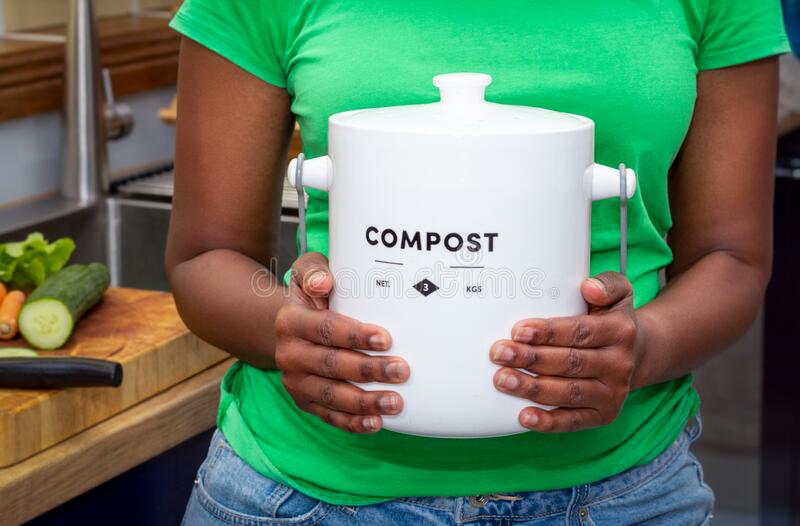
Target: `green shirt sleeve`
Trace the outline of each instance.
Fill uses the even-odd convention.
[[[715,69],[743,63],[790,51],[789,44],[784,30],[781,6],[778,0],[708,0],[706,20],[699,43],[697,63],[700,70]]]
[[[279,87],[286,87],[286,79],[284,61],[287,21],[284,2],[277,0],[186,0],[169,25],[178,32],[217,53],[260,79]]]

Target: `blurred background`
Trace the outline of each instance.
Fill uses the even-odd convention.
[[[67,235],[76,240],[75,262],[104,261],[110,268],[113,285],[167,291],[162,261],[171,204],[176,82],[179,36],[166,26],[177,3],[170,0],[98,0],[91,2],[56,0],[0,0],[0,242],[19,239],[34,230],[52,239]],[[743,338],[696,373],[696,383],[702,397],[703,436],[693,449],[703,462],[706,478],[717,494],[716,524],[727,526],[800,526],[800,424],[796,407],[800,402],[800,382],[792,376],[800,364],[794,308],[800,285],[800,155],[800,61],[787,55],[782,60],[779,146],[776,168],[775,274],[761,315]],[[196,470],[205,452],[216,407],[212,403],[198,409],[206,426],[147,453],[142,461],[80,493],[66,491],[53,508],[30,510],[20,514],[36,525],[86,523],[104,513],[113,513],[118,524],[178,524]],[[295,257],[296,195],[290,191],[284,194],[280,270],[284,270]],[[788,0],[783,7],[794,44],[800,41],[800,6]],[[300,147],[297,133],[289,155],[295,156]],[[87,125],[79,115],[96,116]]]

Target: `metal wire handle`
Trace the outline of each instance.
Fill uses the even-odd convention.
[[[303,185],[303,172],[304,154],[300,153],[296,159],[295,184],[295,188],[297,192],[298,200],[298,216],[299,222],[298,226],[299,232],[299,255],[301,256],[305,254],[307,250],[306,227],[306,210],[305,193]]]
[[[627,267],[627,232],[628,228],[627,213],[627,205],[628,201],[627,190],[627,170],[625,164],[619,164],[620,182],[620,252],[619,261],[620,273],[625,275]]]

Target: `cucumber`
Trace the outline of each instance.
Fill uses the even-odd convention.
[[[110,276],[107,267],[99,263],[93,263],[86,265],[71,265],[45,280],[28,298],[23,306],[19,316],[19,330],[23,337],[31,346],[41,349],[55,349],[64,345],[71,335],[75,325],[84,313],[101,299],[110,282]]]
[[[8,358],[31,357],[38,357],[38,354],[36,352],[29,349],[21,348],[7,348],[3,347],[5,348],[0,348],[0,358]]]

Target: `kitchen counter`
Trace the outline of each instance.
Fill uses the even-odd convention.
[[[57,351],[39,351],[43,355],[75,356],[107,359],[122,363],[123,381],[119,388],[84,388],[37,390],[0,389],[0,526],[20,524],[90,489],[212,427],[217,410],[219,382],[232,361],[226,353],[202,341],[188,330],[179,318],[171,293],[110,287],[101,302],[84,317],[65,346]],[[24,346],[22,339],[1,345]]]

